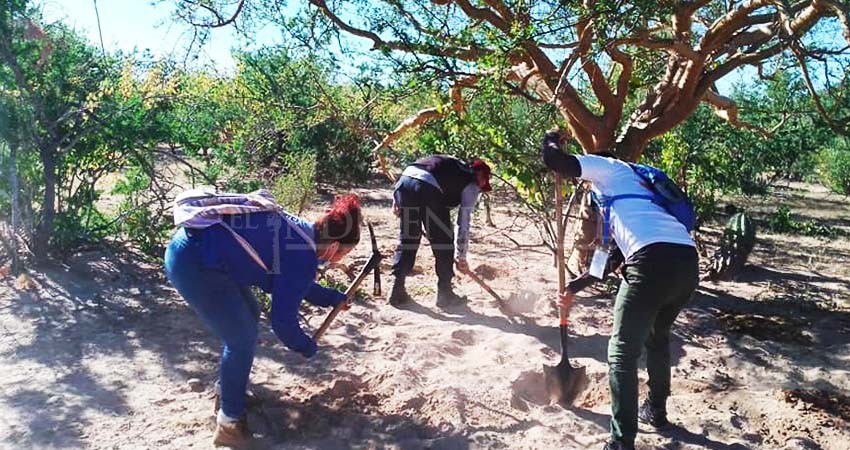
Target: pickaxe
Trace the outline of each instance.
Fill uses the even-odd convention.
[[[346,308],[353,299],[359,286],[365,279],[368,275],[370,271],[375,270],[375,282],[374,291],[376,295],[380,295],[380,286],[379,265],[382,257],[378,249],[376,240],[371,223],[367,223],[371,239],[372,247],[372,254],[357,276],[345,291],[345,300],[338,304],[328,315],[313,337],[316,342],[326,331],[339,312]]]

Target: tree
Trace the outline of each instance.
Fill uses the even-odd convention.
[[[153,198],[141,198],[139,191],[162,183],[154,169],[154,148],[169,128],[160,119],[173,90],[161,63],[144,68],[132,59],[104,54],[89,44],[73,30],[60,23],[46,25],[42,23],[36,10],[28,7],[28,2],[22,0],[0,2],[0,108],[11,113],[3,118],[16,122],[8,128],[0,126],[0,136],[9,146],[11,174],[18,175],[10,181],[19,182],[17,210],[24,214],[17,214],[13,221],[22,224],[21,215],[34,218],[21,231],[37,259],[44,259],[50,250],[69,250],[84,242],[96,242],[109,233],[127,225],[133,211],[123,207],[118,217],[111,220],[95,207],[100,194],[95,185],[105,176],[126,169],[125,174],[137,178],[121,185],[135,187],[122,193],[131,198],[130,207],[136,211],[158,202],[160,210],[170,207],[170,202],[163,193],[167,188],[159,188]],[[152,220],[137,220],[143,228],[160,229]]]
[[[371,48],[397,71],[442,87],[440,103],[421,109],[394,129],[373,149],[383,167],[382,150],[393,144],[402,134],[437,118],[465,113],[470,90],[498,88],[503,96],[518,96],[532,103],[554,106],[574,141],[587,154],[609,149],[622,159],[638,160],[652,141],[682,123],[703,103],[710,105],[718,116],[737,127],[758,131],[761,136],[770,137],[776,124],[750,124],[740,118],[738,104],[718,92],[716,82],[744,66],[755,67],[760,76],[784,68],[787,56],[794,55],[802,67],[838,62],[842,68],[850,52],[833,34],[824,39],[827,26],[839,29],[843,40],[850,45],[850,6],[847,1],[829,0],[694,0],[690,1],[550,0],[371,0],[349,1],[309,0],[300,21],[284,19],[278,8],[279,2],[253,2],[245,0],[177,1],[179,15],[194,25],[207,28],[232,24],[246,31],[257,21],[265,20],[285,27],[300,26],[292,31],[293,41],[318,49],[337,33],[371,42]],[[843,70],[825,70],[826,78],[843,75]],[[553,124],[540,124],[535,136]]]
[[[637,160],[649,142],[684,121],[704,101],[729,122],[740,126],[736,104],[716,91],[715,82],[739,68],[752,65],[763,71],[785,53],[792,50],[805,61],[847,55],[846,50],[809,42],[820,25],[836,18],[845,39],[850,44],[849,3],[835,0],[782,1],[774,0],[725,1],[641,1],[585,0],[581,2],[506,0],[410,0],[339,2],[307,0],[313,11],[319,11],[325,20],[309,22],[321,32],[330,29],[371,41],[373,49],[381,52],[403,69],[425,71],[453,85],[451,99],[457,112],[463,110],[461,90],[473,88],[485,79],[496,79],[510,92],[534,102],[555,104],[572,136],[587,153],[613,148],[622,158]],[[249,23],[268,5],[268,17],[275,17],[276,2],[264,3],[224,0],[199,3],[185,0],[178,3],[182,11],[191,11],[194,24],[221,25],[237,22],[241,13]],[[439,115],[426,108],[409,122],[411,127]]]
[[[46,31],[30,18],[33,13],[28,9],[25,1],[4,1],[0,13],[0,54],[10,81],[32,122],[31,139],[37,149],[43,172],[43,192],[39,222],[33,238],[33,249],[38,258],[46,255],[56,216],[57,192],[57,165],[60,159],[86,135],[99,126],[86,102],[89,93],[96,91],[104,76],[101,60],[94,49],[88,46],[69,30],[61,26]]]

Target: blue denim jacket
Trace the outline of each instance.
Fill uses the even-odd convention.
[[[316,344],[301,328],[297,317],[303,299],[315,305],[325,307],[334,306],[346,299],[344,294],[332,289],[325,288],[314,282],[319,262],[313,245],[291,227],[300,226],[307,236],[315,237],[315,231],[312,224],[302,219],[290,217],[286,221],[274,211],[224,216],[226,223],[252,246],[268,268],[268,272],[258,265],[227,229],[220,225],[214,225],[204,229],[189,231],[190,239],[196,235],[204,241],[203,262],[204,266],[223,270],[230,274],[240,286],[254,286],[272,295],[271,322],[273,330],[284,345],[309,357],[316,353]]]

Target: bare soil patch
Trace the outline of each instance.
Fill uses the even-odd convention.
[[[507,201],[493,204],[494,227],[484,226],[483,213],[475,216],[469,262],[497,293],[528,291],[540,295],[530,310],[510,317],[502,313],[492,299],[469,279],[457,278],[457,291],[469,297],[468,307],[442,311],[435,306],[436,283],[430,247],[425,239],[416,262],[419,270],[408,282],[417,304],[404,309],[391,308],[384,299],[368,297],[338,318],[320,345],[320,353],[310,361],[285,350],[264,321],[250,385],[258,400],[249,409],[249,424],[261,449],[397,448],[508,449],[601,448],[607,438],[609,406],[606,355],[614,284],[578,299],[571,318],[571,357],[589,370],[590,386],[572,409],[550,405],[541,393],[543,364],[555,364],[560,353],[556,302],[557,278],[550,254],[520,207]],[[160,266],[122,251],[99,251],[72,255],[67,261],[27,274],[33,285],[21,288],[10,275],[0,280],[0,432],[1,448],[185,449],[211,447],[212,398],[220,346],[162,277]],[[668,410],[676,427],[662,434],[643,427],[637,441],[639,449],[754,449],[797,448],[846,449],[849,441],[847,393],[850,389],[850,251],[849,240],[775,234],[761,230],[751,264],[734,282],[704,283],[675,325],[673,344],[673,385]],[[850,203],[815,186],[791,185],[761,203],[746,206],[760,215],[788,201],[796,214],[848,228]],[[365,214],[375,225],[387,275],[397,227],[389,207],[391,191],[382,185],[360,190],[366,205]],[[365,242],[347,260],[355,271],[365,263],[370,250]],[[701,238],[710,249],[720,234],[722,222],[705,226]],[[305,326],[316,329],[327,311],[305,308]],[[347,283],[348,275],[331,269],[326,276],[336,283]],[[314,217],[323,210],[320,203],[306,215]]]

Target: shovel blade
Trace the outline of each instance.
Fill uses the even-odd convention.
[[[584,366],[573,367],[568,361],[565,360],[556,366],[543,366],[544,379],[549,398],[551,403],[556,403],[566,406],[571,406],[578,396],[585,390],[589,383],[589,379]]]

